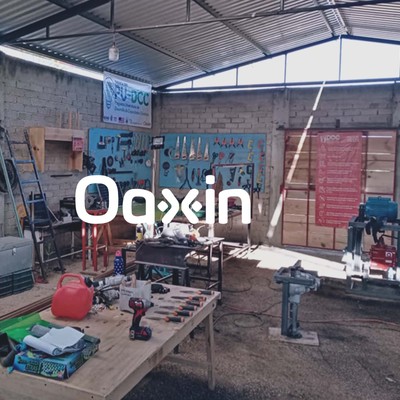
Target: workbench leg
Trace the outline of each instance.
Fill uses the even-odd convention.
[[[87,239],[86,234],[87,236],[86,224],[83,220],[82,223],[81,235],[82,239],[82,269],[83,271],[86,269],[86,265],[87,247]]]
[[[221,241],[218,247],[218,290],[221,294],[221,298],[218,301],[219,306],[222,302],[222,290],[223,270],[223,242]]]
[[[205,324],[206,346],[207,357],[208,369],[208,386],[210,390],[215,390],[215,364],[214,343],[214,339],[213,316],[213,312],[211,312],[205,320]]]

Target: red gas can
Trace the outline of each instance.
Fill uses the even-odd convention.
[[[67,273],[62,275],[58,282],[56,291],[53,296],[51,308],[53,315],[59,317],[77,320],[83,319],[91,309],[93,300],[94,290],[93,286],[89,288],[85,283],[82,275]],[[73,278],[64,284],[63,283],[64,278]]]

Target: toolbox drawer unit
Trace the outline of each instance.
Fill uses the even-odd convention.
[[[32,265],[33,267],[33,243],[31,239],[7,236],[0,238],[0,297],[1,297],[24,291],[32,288],[33,284]]]

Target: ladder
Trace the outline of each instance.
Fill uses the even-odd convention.
[[[25,140],[21,141],[11,140],[7,131],[5,131],[5,136],[11,158],[16,172],[17,180],[31,233],[40,269],[41,278],[46,282],[46,272],[43,264],[56,260],[58,261],[59,269],[63,274],[66,271],[63,265],[58,247],[56,243],[54,230],[46,200],[39,177],[27,130],[24,130],[24,136]],[[43,260],[40,249],[40,245],[45,243],[45,241],[53,246],[56,254],[55,258],[47,260]],[[17,159],[15,156],[15,148],[18,146],[24,146],[28,149],[29,159]],[[51,235],[44,238],[43,235],[40,241],[36,236],[35,226],[40,223],[41,227],[45,226]],[[25,179],[20,175],[24,172],[19,169],[19,167],[29,165],[33,167],[33,179]],[[39,220],[35,219],[34,207],[39,205],[44,209],[44,216]],[[27,199],[27,187],[36,187],[39,193]],[[35,189],[34,193],[37,193]]]
[[[10,198],[12,205],[16,222],[17,229],[19,237],[23,238],[23,233],[18,213],[17,208],[13,194],[13,189],[9,178],[9,174],[7,170],[6,161],[4,157],[4,155],[1,145],[0,147],[0,165],[6,185],[7,192]],[[0,128],[0,139],[4,139],[5,130],[1,125]]]

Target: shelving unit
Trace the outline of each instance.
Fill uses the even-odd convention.
[[[85,140],[85,133],[83,130],[46,127],[33,127],[29,129],[29,137],[38,170],[37,171],[44,172],[46,147],[46,142],[52,141],[65,142],[69,142],[71,146],[71,152],[69,157],[68,168],[70,170],[82,171],[83,155],[83,151],[72,151],[72,146],[73,138],[80,138]]]

